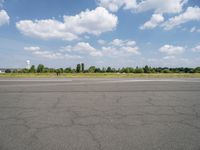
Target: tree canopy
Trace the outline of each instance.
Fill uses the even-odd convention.
[[[141,67],[131,67],[115,68],[109,67],[111,66],[100,68],[95,66],[91,66],[87,68],[85,68],[85,64],[84,63],[78,64],[77,65],[75,69],[70,67],[65,68],[50,68],[46,67],[42,64],[39,64],[36,68],[35,65],[32,65],[30,69],[25,69],[27,68],[22,69],[18,69],[13,71],[9,70],[6,70],[6,73],[14,72],[15,73],[55,73],[82,73],[80,72],[87,73],[85,72],[94,73],[200,73],[200,67],[193,68],[185,67],[170,68],[166,67],[152,67],[145,65],[147,66]]]

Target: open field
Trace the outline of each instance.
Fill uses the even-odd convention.
[[[6,79],[0,78],[0,149],[3,150],[200,150],[200,79],[189,78],[185,79],[105,79],[106,78],[96,79],[68,79],[60,78],[54,79],[46,78]]]
[[[200,78],[200,73],[158,73],[152,74],[154,73],[146,74],[141,74],[129,73],[125,74],[119,73],[64,73],[57,76],[56,73],[6,73],[2,74],[4,73],[0,74],[0,78],[58,78],[56,77],[63,78]]]

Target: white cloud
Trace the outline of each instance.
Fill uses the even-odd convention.
[[[39,51],[40,49],[40,47],[36,46],[31,46],[29,47],[24,47],[24,50],[29,51],[33,51],[31,52],[35,51]]]
[[[72,46],[70,45],[65,46],[61,47],[59,51],[62,52],[71,52],[72,50]]]
[[[165,20],[164,19],[164,18],[162,14],[153,14],[150,20],[143,24],[140,28],[141,30],[148,29],[152,29],[156,27]]]
[[[78,42],[80,43],[76,43],[78,44],[73,47],[73,51],[83,53],[89,53],[97,51],[96,50],[96,49],[92,47],[89,43],[82,42]]]
[[[103,56],[102,52],[100,51],[93,51],[95,52],[91,52],[90,55],[95,57],[99,57]]]
[[[102,47],[98,48],[96,48],[92,46],[88,43],[84,42],[79,42],[76,44],[72,46],[73,45],[69,45],[61,48],[60,51],[61,52],[76,53],[80,55],[96,57],[100,57],[105,56],[105,57],[109,56],[122,57],[120,56],[131,55],[138,55],[140,54],[139,49],[139,47],[137,46],[135,41],[129,40],[128,40],[115,39],[110,42],[109,42],[102,40],[97,41],[101,43]]]
[[[141,53],[138,51],[139,49],[137,46],[133,47],[126,46],[128,47],[122,47],[122,50],[129,53],[136,54],[137,55]]]
[[[72,55],[66,54],[60,52],[56,52],[44,50],[41,50],[41,48],[37,46],[33,47],[35,46],[32,46],[28,47],[24,47],[24,50],[29,51],[33,54],[43,58],[52,59],[80,59],[81,57],[76,55]]]
[[[104,40],[100,40],[102,39],[98,40],[98,43],[102,45],[106,44],[106,41]]]
[[[200,32],[200,29],[196,28],[197,27],[192,27],[190,30],[191,33],[196,32]]]
[[[188,0],[144,0],[140,2],[137,7],[137,11],[142,12],[152,10],[156,11],[154,12],[156,13],[178,13],[182,11],[182,8],[185,3],[187,3]]]
[[[102,47],[102,51],[104,55],[117,56],[117,57],[120,56],[133,54],[134,55],[138,55],[140,54],[139,49],[139,47],[137,46],[135,41],[129,40],[113,39],[115,40],[113,40],[106,45]]]
[[[166,45],[162,46],[159,50],[159,51],[168,55],[175,55],[183,53],[185,50],[185,48],[180,46]]]
[[[98,0],[99,5],[108,9],[113,12],[119,11],[117,10],[120,8],[127,9],[131,10],[135,12],[142,12],[152,10],[156,13],[178,13],[182,11],[182,8],[184,4],[188,2],[188,0],[143,0],[138,2],[137,0]]]
[[[125,9],[130,9],[135,8],[137,4],[136,0],[98,0],[99,5],[108,9],[113,12],[115,12],[122,7]]]
[[[196,27],[192,27],[190,30],[190,32],[195,32],[196,31]]]
[[[84,42],[80,42],[78,43],[77,44],[73,46],[69,45],[64,47],[62,47],[60,51],[63,52],[68,52],[72,53],[75,52],[80,54],[84,54],[92,56],[103,56],[103,54],[101,53],[102,52],[97,50],[88,43]]]
[[[5,25],[3,24],[8,24],[10,19],[10,18],[5,10],[0,10],[0,26]]]
[[[163,57],[164,60],[168,60],[175,59],[177,57],[173,56],[167,56]]]
[[[198,45],[191,50],[194,52],[200,52],[200,45]]]
[[[117,46],[123,46],[125,42],[125,41],[118,39],[114,39],[111,43],[110,41],[110,45]]]
[[[118,21],[118,17],[108,12],[105,8],[102,7],[98,7],[94,10],[87,10],[78,14],[74,16],[64,16],[64,22],[61,22],[54,19],[40,20],[34,20],[36,21],[28,20],[22,20],[16,23],[16,27],[26,36],[35,37],[43,39],[58,39],[67,40],[72,41],[70,40],[78,39],[80,35],[87,34],[98,35],[102,33],[114,30],[117,25]]]
[[[166,31],[167,30],[173,29],[173,28],[185,23],[189,22],[190,21],[200,21],[200,8],[198,7],[188,7],[186,11],[183,13],[177,16],[171,18],[162,25]]]
[[[109,43],[109,45],[118,47],[123,46],[135,46],[136,44],[136,42],[135,41],[127,40],[115,39]]]

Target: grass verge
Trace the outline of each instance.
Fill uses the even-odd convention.
[[[1,75],[0,73],[0,78],[200,78],[200,73],[159,73],[141,74],[129,73],[125,74],[113,73],[64,73],[57,76],[56,73],[2,73]]]

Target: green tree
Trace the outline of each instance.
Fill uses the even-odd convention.
[[[108,67],[106,71],[107,72],[112,72],[112,71],[111,67]]]
[[[163,71],[162,69],[162,73],[170,73],[172,72],[168,69],[164,69]]]
[[[143,68],[140,68],[136,67],[135,72],[136,73],[144,73],[144,72]]]
[[[30,69],[30,73],[35,73],[36,72],[35,65],[32,65]]]
[[[151,69],[150,67],[146,65],[144,68],[144,73],[150,73],[151,72],[150,68]]]
[[[44,68],[45,68],[43,64],[39,64],[37,68],[37,72],[40,73],[44,72]]]
[[[63,71],[66,73],[72,73],[72,69],[70,67],[68,68],[67,68]]]
[[[81,63],[81,71],[84,72],[85,70],[84,71],[85,67],[84,69],[84,63]]]
[[[200,73],[200,67],[196,67],[194,71],[196,73]]]
[[[95,68],[95,72],[98,73],[102,72],[101,71],[101,69],[99,68]]]
[[[107,72],[106,71],[106,68],[104,66],[101,71],[103,73]]]
[[[88,70],[88,72],[93,73],[95,72],[96,68],[95,66],[90,66]]]
[[[6,73],[11,73],[11,70],[10,69],[6,69],[5,72]]]
[[[23,73],[29,73],[29,70],[26,68],[25,68],[20,71]]]
[[[79,64],[77,64],[76,71],[78,73],[80,73],[81,69],[81,65]]]

